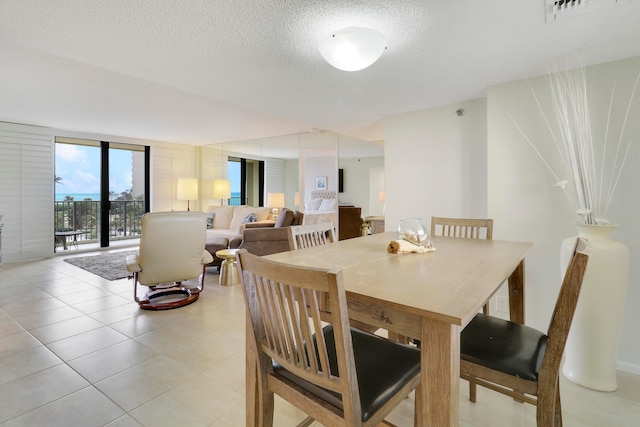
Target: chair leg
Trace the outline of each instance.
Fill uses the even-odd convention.
[[[560,398],[558,383],[556,378],[555,387],[539,387],[538,390],[538,402],[536,410],[536,427],[556,427],[562,424],[562,414],[559,406]],[[542,385],[538,381],[538,386]]]
[[[555,396],[554,419],[554,423],[555,427],[562,427],[562,420],[561,399],[560,395],[559,376],[556,382]]]
[[[469,400],[473,403],[477,402],[476,401],[477,391],[477,384],[474,382],[470,380],[469,381]]]

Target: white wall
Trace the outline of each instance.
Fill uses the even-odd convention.
[[[534,249],[527,258],[527,323],[540,329],[546,330],[560,284],[561,277],[559,257],[560,243],[564,238],[575,235],[573,206],[559,189],[552,187],[555,180],[511,120],[509,114],[557,172],[563,171],[554,151],[551,135],[533,98],[532,89],[537,94],[543,110],[551,122],[553,132],[557,134],[547,80],[543,77],[530,80],[531,89],[526,81],[518,81],[488,88],[488,213],[495,219],[494,238],[522,240],[534,242]],[[640,312],[636,309],[640,304],[640,267],[637,262],[640,237],[640,205],[637,187],[640,162],[640,94],[636,94],[636,98],[631,108],[623,141],[633,141],[633,145],[607,217],[621,227],[612,235],[629,246],[632,263],[618,360],[620,368],[640,373],[640,342],[637,338],[637,327],[640,323]],[[615,81],[616,89],[609,132],[609,144],[617,144],[629,98],[640,69],[640,57],[604,64],[588,69],[592,128],[595,143],[604,141],[610,95]]]
[[[388,231],[394,230],[401,218],[420,217],[428,228],[431,216],[474,217],[485,217],[487,213],[486,154],[486,101],[481,99],[472,101],[389,117],[385,121],[385,176],[386,198],[385,227]],[[455,113],[458,108],[464,108],[465,114],[459,117]]]

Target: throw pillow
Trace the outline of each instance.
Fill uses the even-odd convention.
[[[322,199],[310,199],[306,201],[305,202],[305,210],[310,210],[314,211],[318,210],[322,201]]]
[[[336,205],[337,199],[323,199],[318,209],[318,210],[323,211],[335,211],[336,209]]]
[[[253,213],[251,213],[245,217],[242,222],[242,224],[245,224],[254,222],[258,221],[258,217]]]
[[[215,212],[208,212],[207,215],[207,229],[213,229],[213,225],[215,216]]]

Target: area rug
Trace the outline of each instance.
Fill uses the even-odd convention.
[[[127,251],[80,257],[65,258],[64,261],[104,278],[108,280],[115,280],[127,277],[130,273],[126,269],[125,260],[127,255],[138,254],[137,250],[132,251]]]

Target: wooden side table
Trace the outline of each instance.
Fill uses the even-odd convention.
[[[371,229],[372,234],[376,234],[385,232],[384,216],[369,216],[365,218],[365,221],[369,222]]]
[[[216,251],[215,255],[223,260],[220,267],[219,285],[223,286],[231,286],[239,284],[240,280],[237,268],[236,257],[237,249],[224,249]]]

